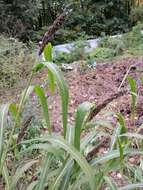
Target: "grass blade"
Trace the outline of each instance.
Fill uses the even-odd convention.
[[[79,106],[77,109],[76,115],[75,128],[75,136],[74,141],[74,145],[80,152],[80,140],[81,130],[84,125],[85,125],[87,117],[89,116],[91,110],[94,106],[94,104],[87,102],[85,102],[80,105]]]
[[[50,121],[49,113],[48,108],[47,99],[42,88],[41,87],[37,85],[35,88],[35,91],[38,96],[39,97],[43,112],[44,119],[45,119],[48,130],[51,135],[51,133],[52,131]]]
[[[100,163],[101,164],[105,163],[106,162],[116,158],[120,158],[120,154],[119,150],[116,150],[112,151],[102,156],[100,156],[100,157],[93,160],[92,159],[91,165],[94,166],[95,166]],[[138,155],[136,154],[140,155],[143,155],[143,151],[139,150],[129,149],[125,150],[124,150],[123,154],[124,156],[129,155]]]
[[[142,189],[143,187],[143,183],[140,183],[136,184],[131,184],[124,187],[119,188],[118,190],[131,190],[131,189],[135,190],[137,188]]]
[[[143,135],[136,133],[126,133],[119,136],[121,137],[125,137],[132,138],[136,138],[142,140],[143,140]]]
[[[104,175],[104,179],[107,185],[109,186],[110,190],[117,190],[117,187],[113,180],[109,177],[105,176]]]
[[[47,152],[51,153],[58,157],[63,154],[63,151],[61,150],[57,147],[56,147],[53,145],[45,143],[38,143],[40,144],[35,144],[29,147],[23,151],[20,152],[20,154],[24,154],[26,152],[33,150],[43,150]]]
[[[132,119],[134,123],[135,116],[135,112],[137,101],[137,88],[136,81],[131,77],[129,77],[127,78],[131,89],[132,103]]]
[[[74,143],[75,129],[74,127],[69,125],[67,129],[66,140],[67,138],[68,143],[73,145]]]
[[[67,125],[68,115],[68,108],[69,94],[67,86],[65,82],[62,74],[56,65],[50,62],[43,62],[43,63],[50,71],[54,76],[56,80],[58,83],[60,90],[61,97],[62,107],[62,114],[63,124],[64,134],[64,138],[66,138]]]
[[[3,147],[5,143],[4,142],[4,133],[6,126],[7,128],[7,124],[8,112],[10,104],[9,106],[9,104],[5,104],[5,105],[0,106],[0,161],[2,157],[3,149],[5,147]]]
[[[71,160],[69,160],[69,161],[64,164],[66,165],[64,165],[59,173],[59,174],[56,178],[55,182],[54,183],[49,189],[50,190],[54,190],[59,189],[59,185],[61,181],[65,174],[67,174],[68,170],[69,172],[72,165],[73,165],[73,161]],[[63,188],[61,189],[63,190]]]
[[[44,50],[44,56],[46,61],[52,62],[52,47],[51,43],[48,43],[48,46],[47,44]],[[55,90],[55,77],[53,73],[49,70],[48,71],[48,78],[50,85],[50,89],[53,94]]]
[[[120,158],[121,168],[123,171],[124,163],[124,149],[122,144],[119,138],[118,139],[117,141],[119,146]],[[122,173],[123,173],[123,172],[122,171]]]
[[[45,46],[44,51],[44,57],[46,61],[52,61],[52,47],[51,43],[49,43]]]
[[[53,136],[48,136],[46,137],[36,138],[32,140],[24,141],[23,143],[29,142],[34,143],[34,141],[38,141],[43,142],[45,141],[56,145],[60,147],[66,151],[78,164],[81,168],[85,174],[89,182],[91,189],[93,190],[97,189],[95,187],[95,180],[94,173],[91,167],[86,160],[77,150],[77,149],[68,143],[63,139],[61,137]]]
[[[27,188],[26,190],[34,190],[36,186],[38,183],[38,181],[33,181]]]
[[[67,171],[60,185],[59,190],[67,190],[68,188],[71,175],[72,170],[74,165],[74,163],[72,160],[71,163],[70,163]]]
[[[47,153],[44,161],[43,168],[42,168],[40,177],[38,185],[36,186],[36,190],[44,190],[45,188],[45,184],[47,180],[47,176],[50,166],[52,159],[52,158],[51,154],[49,154]]]
[[[33,92],[34,88],[34,86],[29,86],[28,88],[23,91],[21,99],[20,106],[22,104],[24,106],[29,98],[30,94]]]
[[[121,115],[123,114],[119,114],[117,115],[118,117],[119,123],[121,127],[121,130],[120,134],[123,134],[127,132],[126,125],[125,124],[125,120],[123,116]],[[128,139],[125,137],[123,137],[122,139],[122,143],[123,141],[126,145],[128,143]]]
[[[97,137],[98,139],[97,134],[100,132],[94,131],[93,131],[88,134],[83,138],[82,137],[81,144],[81,149],[83,152],[88,145],[94,138],[94,141]]]
[[[121,130],[121,126],[119,125],[117,125],[115,129],[111,139],[110,150],[111,152],[113,150],[117,141],[118,137],[118,135],[119,135]]]

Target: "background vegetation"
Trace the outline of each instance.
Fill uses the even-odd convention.
[[[54,43],[62,43],[72,41],[80,37],[86,36],[90,37],[94,37],[100,36],[103,31],[107,35],[116,34],[129,31],[133,25],[142,20],[142,8],[137,6],[140,2],[136,0],[100,0],[96,1],[90,0],[79,0],[81,1],[71,0],[62,1],[58,0],[39,0],[41,1],[33,0],[20,1],[14,0],[0,0],[0,26],[1,24],[0,32],[4,32],[13,37],[17,37],[25,42],[31,40],[37,41],[41,39],[42,34],[46,31],[48,26],[53,22],[58,15],[67,9],[72,9],[73,11],[67,19],[64,25],[58,32],[54,41]]]

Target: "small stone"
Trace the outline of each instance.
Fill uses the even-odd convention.
[[[136,162],[135,158],[134,157],[131,157],[131,159],[130,157],[128,161],[131,163],[129,164],[135,164]]]
[[[117,177],[120,178],[122,178],[122,175],[119,173],[117,173]]]
[[[105,152],[105,148],[104,147],[100,147],[99,149],[99,153],[103,154]]]

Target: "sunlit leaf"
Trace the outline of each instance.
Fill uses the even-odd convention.
[[[47,44],[44,50],[44,56],[46,61],[51,62],[52,62],[52,47],[51,43],[48,43],[48,46]],[[49,70],[48,71],[48,78],[50,85],[49,84],[52,93],[54,93],[55,89],[55,77],[53,73]]]
[[[85,102],[80,105],[79,106],[77,109],[76,113],[75,128],[75,132],[74,145],[79,151],[80,149],[80,138],[82,127],[85,125],[87,117],[89,116],[91,110],[94,106],[94,104],[87,102]]]

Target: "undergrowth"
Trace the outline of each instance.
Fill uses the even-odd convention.
[[[142,24],[137,24],[132,30],[131,32],[126,33],[122,35],[112,37],[102,34],[102,36],[99,42],[98,47],[93,50],[89,52],[85,50],[88,49],[88,45],[84,43],[80,43],[80,41],[77,43],[78,45],[75,44],[75,48],[73,49],[71,53],[63,53],[59,54],[55,61],[57,63],[70,63],[74,61],[81,60],[85,60],[86,63],[90,66],[96,62],[100,63],[101,62],[107,62],[112,60],[116,58],[116,57],[129,56],[143,56],[143,50],[142,52],[143,44],[143,36],[141,32],[142,26]],[[87,48],[84,47],[87,46]]]
[[[3,189],[12,190],[18,189],[23,190],[56,190],[54,189],[63,190],[95,190],[104,189],[119,190],[143,188],[142,162],[143,150],[143,135],[139,133],[139,130],[132,133],[128,133],[126,126],[124,117],[120,114],[116,114],[117,123],[115,128],[110,122],[96,120],[96,122],[91,121],[90,119],[96,108],[94,104],[89,102],[85,102],[79,105],[75,111],[75,122],[73,126],[68,124],[68,112],[69,94],[67,85],[62,74],[56,65],[52,61],[52,48],[50,44],[48,44],[44,51],[45,60],[35,64],[32,70],[27,86],[23,92],[19,103],[8,103],[0,106],[0,181],[0,182]],[[50,89],[53,94],[57,83],[61,97],[62,121],[63,134],[59,135],[54,133],[49,112],[48,102],[43,88],[39,85],[31,86],[33,76],[43,68],[47,68],[48,78],[50,82]],[[38,97],[43,114],[43,118],[47,129],[39,135],[39,128],[37,132],[29,132],[32,128],[28,130],[28,126],[31,120],[28,117],[26,122],[23,122],[22,114],[32,92]],[[132,103],[132,112],[131,117],[133,124],[135,119],[137,98],[136,82],[133,78],[128,77],[129,84],[131,89]],[[122,178],[126,181],[126,185],[119,187],[117,182],[113,180],[110,173],[114,171],[118,172]],[[105,144],[109,146],[106,152],[100,153],[95,150],[99,147]],[[127,162],[134,156],[138,156],[138,164],[131,165],[131,162]],[[142,125],[138,128],[142,129]],[[87,128],[89,132],[87,134]]]
[[[21,42],[20,42],[16,39],[12,38],[8,38],[2,35],[0,35],[0,89],[4,88],[8,88],[13,87],[19,83],[20,82],[22,83],[24,78],[26,78],[29,76],[32,66],[32,64],[34,60],[34,56],[30,53],[28,48]]]

